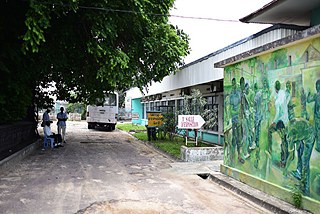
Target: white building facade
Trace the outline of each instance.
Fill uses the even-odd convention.
[[[292,35],[304,29],[303,28],[294,26],[284,25],[275,25],[251,36],[201,58],[182,67],[174,74],[166,77],[160,82],[153,83],[142,93],[136,88],[127,91],[127,99],[131,99],[132,105],[132,122],[138,124],[147,125],[147,116],[146,112],[152,110],[161,110],[162,107],[167,106],[171,107],[176,110],[183,108],[183,96],[190,93],[192,89],[199,89],[203,96],[207,101],[205,108],[209,108],[217,107],[218,111],[218,118],[217,125],[211,129],[202,129],[200,133],[200,138],[205,142],[223,145],[223,124],[224,110],[223,79],[223,69],[214,67],[215,63],[239,54],[262,46],[273,41]]]

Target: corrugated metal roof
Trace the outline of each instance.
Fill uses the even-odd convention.
[[[306,30],[298,32],[289,36],[276,40],[255,48],[253,47],[251,50],[242,52],[237,55],[232,56],[216,63],[213,65],[217,68],[221,68],[234,63],[245,60],[270,51],[282,48],[282,47],[290,45],[290,44],[300,42],[306,39],[315,38],[320,36],[320,25],[314,27],[306,29]]]
[[[271,42],[294,34],[306,28],[288,25],[274,25],[259,32],[214,52],[181,67],[179,71],[174,75],[166,76],[161,82],[152,83],[152,85],[148,87],[148,92],[146,92],[146,95],[151,95],[183,88],[206,83],[219,80],[223,78],[223,69],[214,67],[215,63],[239,54],[253,49],[264,45]]]
[[[220,54],[236,47],[242,45],[247,42],[255,39],[262,36],[263,35],[276,30],[281,29],[286,29],[296,31],[301,31],[306,29],[306,27],[297,26],[293,25],[280,24],[276,24],[261,31],[246,38],[240,40],[230,45],[216,51],[205,56],[187,64],[181,67],[180,69],[184,69],[188,67],[208,59],[216,55]],[[266,43],[276,40],[271,38],[273,37],[268,37],[268,41],[264,42]],[[288,35],[284,35],[286,36],[291,35],[290,32]]]
[[[278,23],[286,24],[302,26],[310,26],[311,14],[312,10],[320,7],[320,0],[274,0],[269,3],[256,11],[240,19],[241,22],[250,23],[273,24],[280,24]]]

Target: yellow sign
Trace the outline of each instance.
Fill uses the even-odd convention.
[[[148,122],[148,126],[150,127],[154,127],[161,126],[163,123],[163,117],[161,113],[162,112],[147,112]]]

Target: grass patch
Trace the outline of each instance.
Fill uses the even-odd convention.
[[[118,124],[117,123],[116,128],[127,132],[134,131],[142,131],[146,130],[146,127],[141,125],[137,125],[130,123],[121,123],[123,124]]]
[[[182,144],[178,142],[164,142],[156,141],[158,142],[154,142],[155,147],[156,147],[165,152],[177,158],[180,158],[180,148]]]
[[[181,146],[185,146],[185,138],[181,137],[175,137],[175,140],[173,141],[167,140],[169,139],[164,140],[160,140],[152,142],[156,147],[165,152],[177,158],[180,158],[180,148]],[[198,142],[197,147],[210,147],[210,145],[205,144],[201,142]],[[195,143],[193,141],[189,143],[190,140],[189,139],[187,146],[188,147],[196,147]]]
[[[145,141],[147,141],[148,140],[147,133],[143,132],[137,132],[139,133],[134,133],[133,136],[140,140]]]
[[[169,139],[153,141],[151,142],[154,146],[163,151],[177,158],[180,158],[180,147],[184,145],[185,147],[185,138],[178,136],[172,141],[169,140]],[[143,141],[148,141],[147,133],[145,132],[140,132],[138,133],[134,133],[133,136]],[[199,141],[197,147],[209,147],[212,146],[201,142],[200,142]],[[194,147],[196,146],[194,142],[194,141],[189,140],[190,143],[187,144],[187,147]]]

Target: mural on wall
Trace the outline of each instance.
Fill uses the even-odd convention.
[[[263,55],[226,67],[224,75],[225,108],[224,115],[224,147],[224,164],[288,189],[299,188],[305,195],[320,201],[320,67],[320,38]]]

